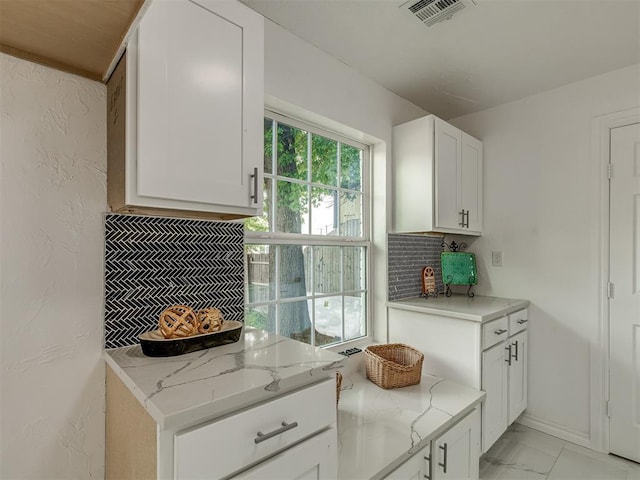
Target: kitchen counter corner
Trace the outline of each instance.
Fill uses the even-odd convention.
[[[339,454],[339,479],[379,479],[383,478],[450,428],[478,406],[486,396],[484,392],[459,384],[444,378],[423,374],[420,384],[391,390],[382,389],[367,379],[363,371],[355,371],[344,376],[338,410]]]
[[[331,376],[342,364],[344,357],[335,353],[310,346],[287,338],[250,327],[244,327],[243,336],[236,343],[173,357],[148,357],[143,354],[139,345],[106,350],[105,359],[107,363],[143,406],[159,426],[164,429],[184,428],[272,398]]]

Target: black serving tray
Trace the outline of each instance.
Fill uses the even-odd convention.
[[[223,323],[222,330],[215,332],[197,335],[189,337],[173,339],[165,339],[160,330],[156,330],[144,333],[138,336],[144,354],[151,357],[162,357],[175,356],[210,348],[237,342],[240,338],[242,332],[243,322],[230,320]]]

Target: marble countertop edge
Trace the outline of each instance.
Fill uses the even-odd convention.
[[[496,319],[528,307],[530,303],[528,300],[480,296],[470,298],[465,295],[455,295],[449,298],[442,296],[427,299],[420,297],[413,297],[389,301],[386,302],[386,307],[436,315],[483,323]]]
[[[108,366],[111,367],[114,372],[117,376],[146,410],[155,422],[162,427],[164,426],[164,416],[160,410],[155,407],[152,403],[147,402],[147,396],[136,384],[126,372],[123,368],[119,366],[115,360],[108,354],[109,350],[105,350],[103,356]]]

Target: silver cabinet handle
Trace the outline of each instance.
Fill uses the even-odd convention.
[[[258,168],[254,166],[253,173],[253,174],[249,177],[253,179],[253,193],[250,198],[251,198],[254,204],[258,204]]]
[[[528,320],[526,319],[521,319],[516,322],[521,325],[522,325],[528,322]]]
[[[508,364],[510,366],[512,365],[511,361],[512,355],[512,345],[510,344],[504,348],[506,349],[504,350],[508,350],[508,353],[505,360]]]
[[[507,330],[505,329],[499,329],[494,331],[494,333],[497,335],[501,335],[507,332]]]
[[[441,464],[440,462],[437,464],[443,468],[443,473],[447,474],[447,444],[446,442],[438,447],[442,450],[443,450],[443,461]]]
[[[464,229],[465,225],[465,211],[464,209],[459,212],[460,213],[458,214],[462,216],[461,223],[460,221],[459,226],[463,227]]]
[[[466,222],[464,226],[467,228],[469,228],[469,215],[470,211],[468,210],[466,210]]]
[[[515,355],[512,355],[512,359],[513,357],[516,362],[518,361],[518,342],[517,340],[511,344],[514,346],[515,346]]]
[[[426,471],[428,472],[423,475],[423,476],[426,480],[430,480],[431,461],[431,460],[430,456],[424,456],[424,460],[429,463],[428,464]]]
[[[255,444],[258,444],[273,437],[281,434],[294,428],[298,426],[298,422],[293,422],[288,424],[283,421],[280,428],[266,434],[261,432],[262,431],[257,432],[257,436],[254,440]]]

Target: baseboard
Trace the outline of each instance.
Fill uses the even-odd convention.
[[[534,429],[561,439],[590,449],[593,449],[591,436],[586,432],[570,429],[557,423],[535,417],[527,413],[525,413],[515,421],[520,424]]]

